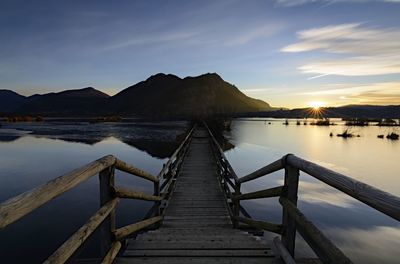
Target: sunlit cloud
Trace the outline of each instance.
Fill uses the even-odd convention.
[[[309,80],[315,79],[323,77],[330,75],[331,74],[321,74],[316,76],[310,77],[307,79]]]
[[[385,82],[381,83],[357,84],[349,84],[335,85],[333,89],[329,89],[317,91],[313,91],[300,93],[302,95],[328,97],[330,98],[333,97],[340,101],[347,102],[363,104],[372,104],[383,105],[392,104],[396,105],[400,104],[400,82]]]
[[[394,28],[388,28],[384,29],[367,27],[363,24],[359,23],[347,24],[315,28],[298,32],[298,36],[300,42],[286,46],[280,51],[296,53],[319,50],[326,53],[337,54],[341,58],[331,58],[309,63],[298,67],[301,72],[309,74],[317,74],[321,76],[326,75],[361,76],[391,74],[400,73],[400,29]]]

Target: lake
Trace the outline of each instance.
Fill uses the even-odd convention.
[[[111,154],[129,163],[153,174],[157,174],[185,134],[188,124],[184,122],[130,122],[90,124],[83,122],[49,121],[42,123],[20,123],[12,124],[2,123],[0,130],[0,202],[7,199],[105,155]],[[335,136],[346,128],[336,119],[337,125],[330,127],[298,125],[293,121],[287,126],[279,119],[238,119],[232,122],[231,131],[226,131],[225,136],[234,147],[225,152],[236,172],[240,177],[280,158],[287,153],[291,153],[399,196],[400,192],[399,169],[400,142],[377,138],[377,134],[387,134],[394,129],[374,126],[351,128],[359,137],[345,139]],[[398,222],[323,184],[311,177],[302,174],[300,178],[299,195],[299,208],[356,263],[397,263],[400,258],[400,226]],[[16,223],[0,231],[1,259],[8,263],[40,263],[87,220],[99,207],[98,177],[93,177],[84,183],[57,198]],[[282,210],[275,198],[244,202],[244,206],[254,218],[280,223]],[[122,200],[117,211],[117,225],[121,226],[140,220],[151,206],[150,202]],[[280,185],[283,181],[283,170],[243,185],[242,193]],[[118,171],[115,183],[142,191],[152,191],[152,183]],[[98,255],[99,243],[96,234],[81,251],[83,257],[94,257]],[[298,235],[297,256],[308,256],[312,254]]]

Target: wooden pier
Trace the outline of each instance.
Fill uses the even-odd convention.
[[[99,174],[101,208],[73,235],[62,244],[44,263],[66,263],[76,258],[75,253],[93,232],[100,227],[103,255],[101,259],[87,260],[84,263],[240,263],[351,263],[350,259],[323,234],[297,207],[297,198],[300,170],[385,214],[400,221],[400,198],[290,154],[248,175],[241,177],[237,176],[217,141],[205,123],[193,127],[158,175],[152,175],[120,160],[113,156],[107,156],[55,179],[39,187],[10,199],[0,204],[0,228],[6,227],[39,207],[91,177]],[[253,219],[247,211],[240,205],[241,200],[278,197],[283,209],[282,214],[282,223],[273,223]],[[115,209],[120,199],[136,199],[153,201],[154,205],[142,221],[122,227],[115,227]],[[154,183],[154,192],[149,194],[115,186],[114,180],[117,169],[150,181]],[[280,170],[284,170],[284,184],[280,186],[264,186],[265,189],[249,193],[241,193],[241,185]],[[314,251],[318,259],[296,259],[295,254],[296,233],[299,233]],[[273,240],[267,241],[262,235],[263,231],[277,234]]]
[[[225,196],[218,180],[217,165],[213,155],[208,133],[205,128],[199,128],[194,132],[185,158],[179,173],[175,188],[170,198],[168,206],[165,210],[164,220],[159,229],[142,234],[133,239],[129,240],[127,248],[116,263],[237,263],[241,263],[245,259],[246,263],[271,263],[273,256],[270,248],[261,239],[241,230],[233,229]]]

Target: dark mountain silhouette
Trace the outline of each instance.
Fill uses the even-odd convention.
[[[174,116],[205,116],[211,114],[227,114],[243,112],[274,110],[266,102],[248,97],[233,85],[226,82],[217,74],[214,73],[210,74],[206,74],[196,77],[187,77],[182,79],[174,75],[157,74],[152,76],[146,80],[129,87],[109,99],[109,108],[119,114],[124,115],[159,116],[157,117]]]
[[[317,112],[310,108],[301,108],[289,110],[280,110],[271,112],[245,113],[238,116],[266,117],[287,118],[322,118],[320,117],[329,118],[379,118],[377,119],[386,118],[392,118],[396,119],[400,118],[400,105],[390,105],[386,106],[372,105],[346,105],[348,106],[334,107],[326,107],[322,108]]]
[[[91,87],[86,88],[73,90],[68,90],[56,93],[51,93],[40,95],[36,94],[25,99],[25,103],[16,110],[22,113],[44,115],[50,116],[59,115],[63,116],[90,115],[94,114],[99,106],[106,103],[107,98],[110,96]]]
[[[19,94],[13,91],[4,89],[0,89],[0,112],[12,112],[16,110],[23,105],[26,101],[26,97]]]
[[[162,118],[193,117],[203,117],[216,115],[229,116],[237,116],[294,118],[315,117],[315,112],[310,108],[301,108],[292,110],[273,108],[266,102],[249,97],[244,94],[235,86],[225,81],[217,73],[210,73],[194,77],[180,78],[176,75],[159,73],[150,77],[146,80],[138,83],[123,90],[112,97],[91,87],[86,88],[26,97],[9,90],[0,90],[0,113],[67,117],[92,117],[116,115],[127,117]],[[347,105],[349,106],[323,108],[319,117],[360,118],[400,118],[400,106]]]
[[[119,115],[124,116],[158,118],[198,117],[216,114],[227,115],[244,112],[270,111],[274,110],[268,103],[248,97],[233,85],[226,82],[216,73],[206,74],[196,77],[187,77],[182,79],[174,75],[161,73],[152,76],[146,80],[129,87],[111,97],[91,87],[86,88],[26,97],[21,96],[20,101],[12,107],[0,107],[0,112],[8,112],[27,115],[60,116],[69,116],[73,117],[80,116]],[[3,100],[8,100],[6,95]],[[19,96],[15,92],[13,96]]]

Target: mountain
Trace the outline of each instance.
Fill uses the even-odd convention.
[[[323,117],[328,118],[375,118],[379,119],[384,118],[400,119],[400,105],[389,105],[385,106],[373,105],[345,105],[347,106],[335,107],[328,107],[320,108],[319,111],[315,111],[311,108],[301,108],[289,110],[281,110],[270,112],[272,111],[253,113],[248,113],[240,114],[240,116],[252,116],[265,117],[288,118],[312,118],[314,117],[319,118]]]
[[[242,93],[236,86],[224,81],[217,73],[210,73],[194,77],[187,77],[182,79],[174,75],[161,73],[152,76],[146,80],[129,87],[112,97],[109,101],[108,109],[120,115],[133,115],[162,117],[175,116],[203,116],[211,114],[228,114],[244,112],[249,112],[268,111],[275,110],[269,104],[263,101],[251,98]]]
[[[4,89],[0,89],[0,112],[13,112],[24,104],[26,100],[26,97],[19,94],[13,91]]]
[[[26,98],[25,102],[23,105],[16,109],[19,113],[32,114],[50,116],[76,116],[80,115],[84,116],[97,115],[96,113],[106,102],[106,101],[110,96],[91,87],[81,89],[69,90],[56,93],[51,93],[40,95],[36,94]]]

